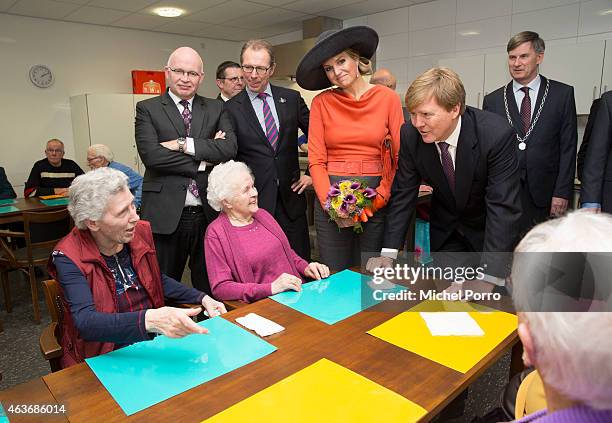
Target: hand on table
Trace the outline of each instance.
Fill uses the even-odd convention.
[[[69,192],[69,189],[67,188],[54,188],[54,194],[58,195],[67,196]]]
[[[558,217],[562,215],[566,212],[568,205],[568,200],[563,198],[556,197],[552,197],[550,213],[550,216],[554,217]]]
[[[393,259],[385,256],[380,256],[378,257],[371,257],[368,261],[366,265],[366,270],[373,273],[375,268],[391,268],[393,265]]]
[[[227,311],[224,304],[218,301],[207,295],[205,295],[202,301],[202,304],[208,314],[210,318],[226,313]]]
[[[290,290],[297,291],[301,291],[301,286],[302,282],[301,279],[293,275],[286,273],[284,273],[277,278],[277,279],[273,281],[271,287],[273,295],[282,292]]]
[[[330,273],[328,266],[317,262],[312,262],[304,269],[304,275],[310,278],[317,280],[323,279],[329,277]]]
[[[148,332],[159,333],[167,336],[171,338],[180,338],[192,334],[204,334],[209,333],[207,329],[196,324],[191,318],[202,311],[200,307],[193,309],[191,308],[183,309],[165,306],[157,309],[148,309],[145,313],[145,327]]]

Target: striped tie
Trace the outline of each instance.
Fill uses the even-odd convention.
[[[278,143],[278,132],[275,121],[268,103],[267,100],[268,93],[259,93],[258,96],[262,101],[262,106],[265,124],[266,131],[266,135],[269,142],[273,149],[276,150]]]
[[[191,134],[191,126],[192,114],[189,108],[189,100],[181,100],[180,103],[184,108],[182,114],[183,119],[186,131],[186,137],[189,137]],[[199,190],[195,181],[195,180],[191,179],[188,188],[194,197],[199,198]]]

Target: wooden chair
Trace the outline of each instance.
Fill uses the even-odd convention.
[[[59,282],[53,279],[42,281],[45,299],[52,322],[44,328],[39,338],[39,344],[40,350],[43,356],[49,363],[52,373],[62,369],[60,362],[63,352],[60,342],[61,330],[64,312],[62,298],[62,292]],[[197,308],[201,306],[197,304],[190,304],[174,303],[166,301],[165,305],[184,308]]]
[[[43,356],[49,363],[52,372],[61,370],[60,361],[63,354],[62,348],[59,342],[60,333],[63,317],[63,305],[61,297],[61,290],[59,284],[55,279],[43,281],[43,287],[46,303],[52,320],[50,324],[45,327],[40,335],[39,342],[40,349]]]
[[[34,320],[40,324],[40,313],[38,301],[38,294],[35,270],[35,266],[45,266],[52,250],[59,240],[68,233],[73,223],[66,208],[58,210],[45,212],[23,212],[24,232],[17,232],[5,230],[0,230],[0,276],[5,298],[6,311],[10,313],[12,309],[8,276],[8,271],[19,270],[29,278],[34,312]],[[26,247],[14,249],[9,246],[8,238],[25,238]]]

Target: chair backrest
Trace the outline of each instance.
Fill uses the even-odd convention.
[[[63,307],[61,289],[58,281],[52,279],[43,281],[43,288],[46,302],[52,321],[57,323],[61,326],[63,315]]]
[[[24,229],[28,258],[31,262],[33,256],[32,251],[35,248],[53,248],[71,229],[73,225],[67,207],[62,209],[50,211],[23,212]]]

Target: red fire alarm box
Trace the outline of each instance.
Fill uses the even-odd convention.
[[[163,71],[132,70],[133,94],[161,94],[165,92],[165,76]]]

